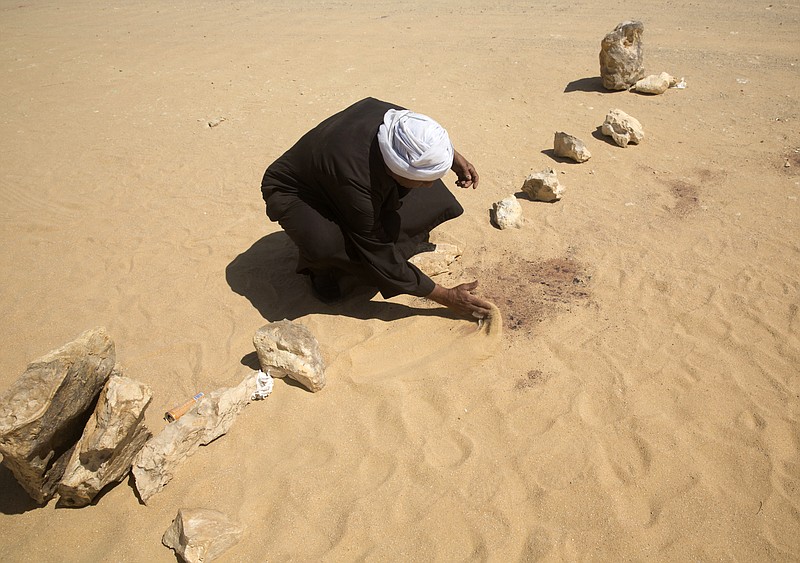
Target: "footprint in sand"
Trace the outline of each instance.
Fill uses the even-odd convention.
[[[650,496],[642,493],[639,487],[649,474],[652,458],[650,445],[637,433],[629,434],[625,431],[609,442],[601,441],[598,446],[600,450],[599,461],[596,465],[597,476],[602,486],[611,493],[609,497],[614,499],[614,506],[619,522],[627,526],[649,528],[657,522],[661,512],[661,502]]]
[[[428,438],[425,442],[423,448],[423,452],[425,460],[428,464],[434,467],[441,468],[456,469],[468,460],[471,455],[474,448],[473,441],[459,432],[451,432],[447,434],[436,433]]]

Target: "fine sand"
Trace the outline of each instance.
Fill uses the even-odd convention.
[[[164,490],[142,506],[127,479],[82,510],[33,505],[6,468],[0,468],[0,561],[176,561],[160,538],[180,507],[216,508],[247,526],[243,540],[222,557],[228,561],[694,560],[787,561],[800,559],[800,6],[792,2],[587,1],[421,2],[312,0],[102,2],[0,0],[0,124],[0,314],[0,389],[7,389],[31,361],[96,325],[108,328],[125,374],[154,389],[146,423],[157,433],[163,412],[198,392],[236,385],[256,364],[251,337],[266,322],[287,318],[303,324],[317,336],[327,365],[327,387],[315,395],[279,379],[271,398],[247,406],[229,433],[191,456]],[[443,283],[479,279],[481,292],[498,304],[504,323],[481,329],[422,299],[402,296],[387,301],[361,290],[337,307],[318,303],[294,268],[296,251],[277,225],[266,220],[259,187],[264,168],[318,121],[369,95],[436,117],[481,175],[478,190],[458,190],[452,173],[445,178],[465,208],[465,215],[438,228],[432,239],[460,242],[465,253]],[[599,42],[618,22],[643,20],[646,69],[685,77],[688,87],[655,97],[604,91],[599,83]],[[522,229],[499,231],[488,222],[491,203],[518,192],[528,174],[552,166],[567,189],[560,203],[538,203],[519,195],[527,223]],[[597,132],[608,109],[619,108],[641,121],[648,137],[639,145],[619,149]],[[583,165],[556,161],[551,150],[555,130],[582,138],[594,156]]]

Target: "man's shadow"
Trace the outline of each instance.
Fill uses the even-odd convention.
[[[298,255],[297,248],[285,232],[280,231],[266,235],[257,241],[248,249],[236,257],[226,268],[226,280],[234,292],[247,298],[265,319],[271,322],[285,319],[292,320],[311,314],[343,315],[361,319],[395,320],[414,315],[440,316],[452,318],[453,314],[446,308],[417,308],[395,303],[371,300],[378,291],[373,287],[358,285],[340,301],[329,304],[319,301],[312,293],[308,277],[295,272]]]

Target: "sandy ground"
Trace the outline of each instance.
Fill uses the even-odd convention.
[[[0,121],[4,137],[0,154],[0,339],[0,388],[8,388],[29,362],[94,326],[107,326],[126,374],[151,386],[155,395],[146,420],[158,432],[163,412],[195,393],[238,384],[254,364],[252,334],[269,320],[294,319],[318,336],[327,365],[328,387],[315,395],[279,380],[269,400],[248,406],[229,433],[192,456],[169,485],[144,507],[126,480],[87,509],[34,506],[4,467],[0,471],[0,561],[175,561],[159,540],[180,507],[215,507],[247,525],[246,537],[223,557],[227,561],[338,560],[705,560],[784,561],[800,559],[800,114],[800,4],[792,2],[580,1],[567,2],[269,1],[17,2],[0,1]],[[258,184],[266,166],[321,119],[368,95],[435,116],[482,175],[479,189],[457,193],[466,213],[433,234],[463,243],[465,255],[448,281],[476,279],[501,309],[506,324],[499,342],[423,300],[403,296],[387,301],[361,293],[334,308],[313,300],[305,280],[293,273],[295,251],[285,235],[265,217]],[[598,83],[600,39],[626,18],[645,22],[645,67],[685,78],[689,88],[654,97],[604,92]],[[518,191],[528,173],[554,167],[568,191],[555,205],[520,199],[527,225],[502,232],[488,222],[490,204]],[[620,108],[642,121],[647,137],[641,145],[619,149],[596,132],[609,108]],[[581,165],[555,161],[549,153],[556,129],[584,138],[594,157]]]

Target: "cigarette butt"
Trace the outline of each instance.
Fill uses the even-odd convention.
[[[167,422],[174,422],[189,411],[194,406],[198,400],[204,396],[204,393],[200,392],[183,404],[170,410],[165,413],[164,418]]]

